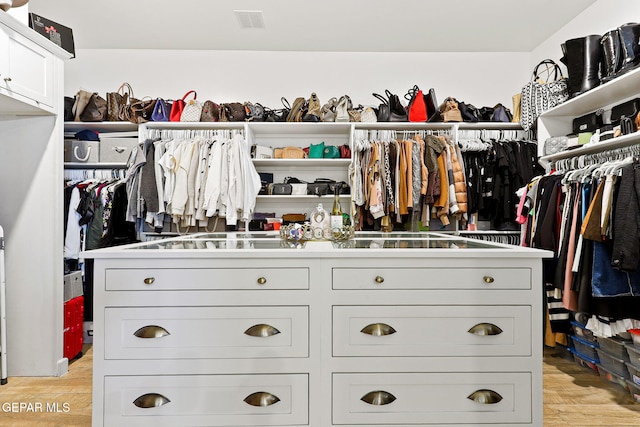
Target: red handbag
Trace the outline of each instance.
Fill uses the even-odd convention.
[[[416,84],[414,87],[408,91],[408,92],[405,96],[406,99],[409,99],[408,110],[408,118],[409,122],[426,122],[428,118],[426,104],[422,90],[420,90]]]
[[[340,158],[351,158],[351,150],[349,145],[348,144],[344,144],[339,147]]]
[[[192,93],[194,94],[194,100],[198,97],[194,90],[190,90],[180,99],[174,101],[171,107],[170,114],[170,122],[180,122],[181,116],[186,104],[185,100],[188,95]]]

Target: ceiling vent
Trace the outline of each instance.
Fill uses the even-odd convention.
[[[261,10],[234,10],[234,14],[235,14],[241,28],[244,29],[265,29],[263,14]]]

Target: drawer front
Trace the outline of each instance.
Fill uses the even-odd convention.
[[[256,269],[212,268],[203,269],[106,269],[106,290],[131,291],[150,290],[256,290],[299,289],[309,289],[309,268],[260,268]]]
[[[332,273],[333,277],[333,289],[402,290],[424,289],[435,290],[441,289],[448,290],[482,290],[531,289],[531,270],[527,268],[505,268],[489,267],[485,269],[480,268],[380,268],[373,267],[368,269],[358,268],[334,268]]]
[[[104,425],[117,427],[134,426],[273,426],[308,425],[308,374],[286,374],[284,375],[206,375],[184,376],[123,376],[105,377],[104,394]]]
[[[105,309],[105,359],[174,359],[308,357],[309,311],[307,306],[226,307],[137,307]]]
[[[401,424],[438,425],[454,424],[491,425],[503,423],[530,423],[532,419],[531,410],[531,374],[527,372],[519,373],[395,373],[333,374],[333,424],[338,425],[381,425],[388,426]]]
[[[531,356],[531,306],[333,306],[333,356],[360,356],[365,357],[388,356]]]

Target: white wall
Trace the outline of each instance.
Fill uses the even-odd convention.
[[[531,69],[543,59],[550,58],[557,62],[562,68],[566,75],[566,68],[558,61],[562,56],[561,44],[568,40],[594,34],[601,35],[623,24],[630,22],[638,22],[640,18],[640,0],[599,0],[542,43],[531,52]]]
[[[147,96],[173,99],[182,97],[186,91],[193,89],[198,92],[198,99],[218,102],[245,101],[258,102],[273,109],[281,106],[280,97],[285,96],[291,104],[296,97],[308,97],[315,90],[323,104],[329,98],[348,94],[356,104],[375,105],[379,103],[370,93],[388,89],[402,97],[415,83],[424,90],[434,86],[439,103],[448,95],[477,106],[492,106],[499,102],[511,108],[511,97],[520,90],[530,71],[529,53],[347,53],[301,52],[222,51],[132,50],[78,50],[75,58],[65,64],[65,94],[71,96],[81,88],[103,94],[117,90],[124,80],[131,84],[137,97]]]

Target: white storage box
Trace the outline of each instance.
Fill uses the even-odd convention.
[[[99,141],[75,140],[64,140],[64,162],[85,163],[95,163],[99,162]]]
[[[75,271],[65,275],[64,276],[63,284],[64,288],[64,302],[68,301],[78,296],[83,295],[83,290],[82,271]]]
[[[138,143],[138,137],[128,137],[114,138],[101,136],[100,145],[100,162],[107,163],[126,163],[133,149]]]

